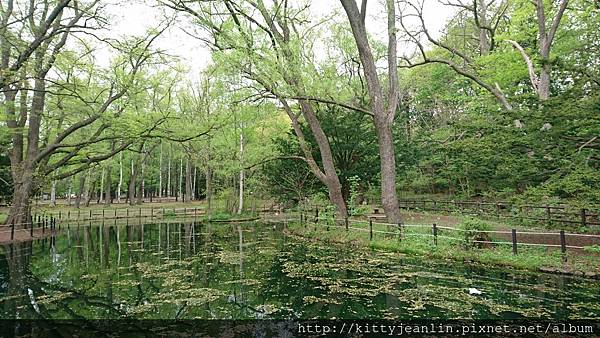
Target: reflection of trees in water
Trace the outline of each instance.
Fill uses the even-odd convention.
[[[29,274],[29,259],[32,248],[32,242],[25,242],[21,243],[13,243],[4,246],[4,250],[7,274],[7,280],[6,299],[3,303],[4,314],[1,318],[27,318],[28,307],[20,307],[25,297],[28,297],[27,284],[28,286],[27,277]]]

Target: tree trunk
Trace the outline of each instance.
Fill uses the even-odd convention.
[[[185,189],[184,202],[189,202],[191,201],[192,193],[192,170],[190,161],[188,156],[186,160],[186,168],[185,185]]]
[[[479,45],[479,49],[480,55],[488,55],[490,51],[491,47],[491,42],[488,36],[488,30],[483,27],[487,27],[488,25],[487,15],[488,9],[486,0],[478,0],[478,6],[477,4],[478,10],[473,14],[478,16],[478,21]]]
[[[196,200],[197,198],[197,182],[198,178],[197,173],[197,167],[198,166],[194,165],[193,169],[193,177],[192,184],[193,182],[192,189],[192,200]]]
[[[121,201],[121,195],[123,179],[123,154],[121,151],[119,161],[119,179],[117,189],[117,203],[120,203]]]
[[[71,202],[72,188],[72,177],[73,176],[69,177],[68,189],[67,200],[67,205],[70,206],[71,206]]]
[[[243,133],[240,133],[240,161],[241,167],[239,175],[239,198],[237,214],[242,214],[243,210],[244,198],[244,180],[245,178],[243,166],[244,150],[244,142]]]
[[[181,200],[183,196],[182,186],[183,182],[183,157],[181,157],[180,160],[179,169],[178,188],[178,192],[177,194],[178,200]]]
[[[168,161],[167,180],[167,184],[166,195],[167,197],[171,197],[172,196],[171,191],[171,162],[172,146],[170,152],[169,150]]]
[[[393,133],[390,125],[381,125],[376,129],[378,137],[378,142],[380,158],[381,182],[381,191],[382,205],[389,222],[394,223],[401,222],[401,218],[396,189],[396,175],[395,152],[393,140]]]
[[[551,68],[548,60],[547,59],[540,69],[540,72],[538,86],[538,96],[541,101],[547,100],[550,95],[550,89],[551,75],[550,77]]]
[[[212,187],[212,172],[209,166],[206,167],[205,176],[206,193],[207,209],[207,216],[211,217],[212,207],[212,194],[213,196]]]
[[[307,144],[298,119],[285,100],[279,99],[292,123],[292,126],[299,142],[300,147],[304,154],[305,160],[313,173],[327,188],[331,203],[335,206],[337,215],[343,219],[348,216],[347,207],[341,189],[340,181],[334,166],[333,158],[328,140],[319,123],[309,103],[302,100],[299,101],[303,115],[307,121],[318,145],[324,169],[323,172],[317,165]]]
[[[136,182],[137,170],[134,170],[134,160],[132,157],[131,162],[131,172],[129,184],[128,189],[128,198],[130,206],[135,204],[135,198]]]
[[[14,181],[13,198],[6,224],[15,224],[15,228],[26,228],[27,224],[31,224],[32,221],[30,213],[30,197],[33,192],[33,176],[28,170],[19,177],[19,181]]]
[[[57,184],[56,180],[53,180],[51,184],[51,192],[50,201],[52,206],[56,206],[56,184]]]
[[[143,202],[145,195],[145,164],[147,156],[147,154],[152,151],[151,150],[147,153],[146,154],[145,146],[142,147],[141,161],[139,165],[138,166],[140,170],[140,183],[138,192],[137,196],[137,200],[136,204],[141,205]]]
[[[347,15],[358,51],[366,80],[374,118],[374,123],[378,137],[379,150],[381,169],[381,194],[382,204],[389,222],[398,224],[402,221],[400,215],[396,191],[396,183],[395,152],[393,141],[392,127],[398,103],[397,43],[396,39],[395,14],[395,4],[393,0],[386,0],[388,23],[388,79],[389,83],[387,95],[387,109],[384,100],[384,92],[378,75],[374,57],[368,39],[364,19],[364,13],[359,12],[355,0],[340,0]]]
[[[104,192],[105,176],[105,168],[103,167],[101,171],[101,180],[99,192],[99,197],[98,204],[103,202],[104,201],[103,196]]]
[[[110,205],[112,202],[111,187],[112,181],[111,183],[112,166],[109,164],[106,171],[105,189],[104,194],[104,199],[105,205]]]
[[[335,207],[338,215],[342,220],[348,217],[347,206],[342,194],[341,185],[334,163],[333,157],[330,146],[329,141],[316,117],[312,108],[308,102],[304,101],[300,101],[300,105],[303,112],[303,115],[307,121],[318,145],[325,175],[324,183],[328,189],[330,200]]]
[[[145,190],[145,167],[143,159],[140,165],[139,164],[140,170],[140,183],[138,187],[138,190],[136,204],[141,205],[143,202]]]
[[[93,192],[94,191],[95,181],[92,180],[90,176],[91,174],[91,170],[88,170],[88,180],[87,178],[88,183],[85,190],[85,206],[88,207],[89,207]]]
[[[80,208],[81,202],[83,197],[86,181],[86,174],[87,173],[83,172],[80,174],[79,183],[79,188],[75,203],[76,207],[76,208]]]
[[[162,196],[162,178],[163,158],[163,152],[162,141],[160,144],[159,167],[159,179],[158,198],[160,199]]]

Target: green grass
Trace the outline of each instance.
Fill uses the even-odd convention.
[[[439,229],[437,246],[433,243],[433,236],[424,236],[432,233],[431,228],[405,228],[402,238],[395,234],[384,234],[375,232],[387,230],[385,225],[377,224],[373,226],[373,240],[369,240],[368,222],[358,223],[353,223],[352,227],[367,230],[363,231],[352,229],[348,232],[343,227],[335,227],[330,224],[329,231],[324,223],[317,226],[313,224],[306,226],[296,223],[290,224],[289,228],[291,233],[305,238],[323,241],[334,244],[353,245],[367,247],[378,250],[395,252],[444,260],[467,261],[491,265],[512,267],[525,270],[538,271],[542,268],[582,273],[587,272],[600,273],[600,261],[597,255],[581,253],[568,255],[568,261],[563,263],[561,251],[551,248],[519,246],[517,255],[512,254],[512,245],[499,244],[488,248],[477,248],[470,243],[466,246],[467,240],[455,232],[448,230]],[[454,237],[454,239],[441,237],[442,236]]]
[[[0,224],[4,223],[6,220],[8,216],[6,213],[0,212]]]

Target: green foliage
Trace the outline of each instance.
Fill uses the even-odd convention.
[[[591,246],[586,246],[582,249],[585,251],[591,253],[600,254],[600,245],[593,245]]]
[[[343,109],[330,105],[319,105],[317,114],[326,135],[330,135],[330,144],[345,200],[349,201],[351,197],[351,180],[357,179],[355,199],[357,206],[368,186],[377,184],[377,176],[379,169],[379,161],[377,157],[377,151],[376,136],[372,124],[365,115]],[[277,149],[282,158],[265,164],[263,172],[267,183],[265,188],[269,190],[275,198],[297,202],[317,192],[325,192],[325,187],[316,178],[305,162],[296,158],[304,156],[299,147],[298,142],[291,130],[285,137],[276,139]],[[320,166],[321,162],[318,150],[319,148],[307,125],[302,124],[302,129],[313,151],[313,156]]]
[[[219,221],[230,220],[232,217],[232,215],[228,213],[224,212],[217,212],[211,216],[211,220]]]
[[[359,203],[359,198],[360,190],[359,192],[360,184],[360,178],[357,176],[353,176],[348,179],[350,187],[350,195],[348,203],[349,211],[350,215],[356,216],[360,216],[365,215],[369,210],[369,206],[365,205]]]
[[[479,219],[473,218],[467,218],[458,225],[459,230],[460,228],[464,233],[464,237],[462,241],[464,246],[483,246],[473,241],[490,241],[490,237],[485,231],[491,230],[491,226],[487,223]]]

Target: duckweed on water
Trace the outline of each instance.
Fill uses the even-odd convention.
[[[393,252],[380,252],[359,248],[308,242],[285,236],[271,226],[245,225],[241,237],[237,226],[230,227],[226,225],[206,231],[203,225],[196,224],[195,237],[179,239],[177,226],[171,224],[168,244],[166,228],[146,224],[143,228],[133,226],[127,233],[123,227],[111,227],[109,234],[99,239],[95,230],[90,233],[90,244],[78,247],[74,233],[56,238],[56,257],[48,254],[49,243],[37,242],[33,244],[33,253],[29,260],[12,261],[4,254],[3,259],[8,269],[0,270],[0,276],[8,284],[0,293],[2,318],[9,318],[18,312],[21,318],[37,318],[29,297],[23,290],[32,289],[41,312],[50,312],[53,318],[72,318],[73,314],[87,318],[209,318],[236,319],[259,318],[448,318],[598,318],[600,314],[600,285],[589,280],[506,270],[421,259]],[[482,295],[471,295],[467,290],[472,287],[482,290]],[[130,247],[116,241],[129,236]]]

